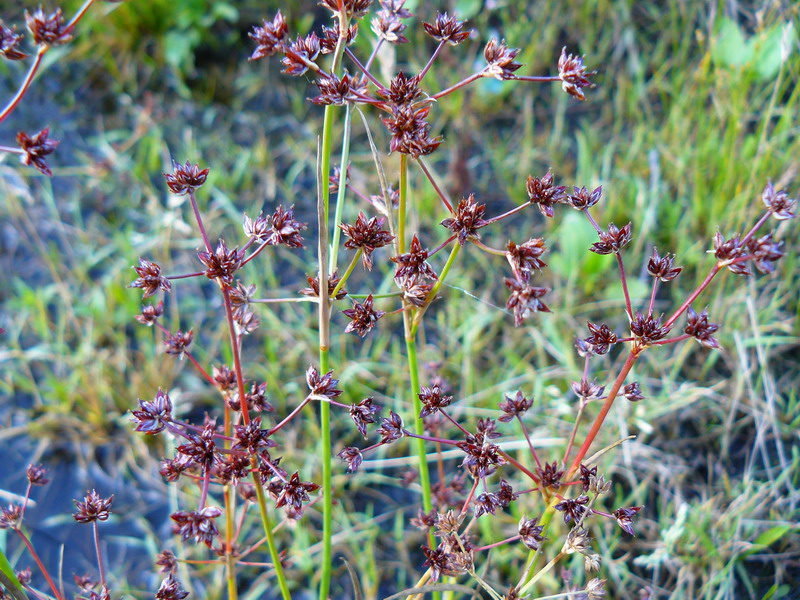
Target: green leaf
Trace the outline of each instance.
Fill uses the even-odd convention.
[[[715,63],[729,67],[744,67],[753,59],[753,47],[748,43],[736,22],[728,18],[722,18],[718,24],[715,39],[715,43],[712,52],[712,57]]]
[[[761,80],[772,80],[778,73],[782,64],[788,59],[796,40],[796,31],[792,22],[787,23],[777,23],[749,42],[753,45],[754,61],[754,66]]]
[[[793,530],[793,527],[789,525],[782,525],[770,528],[759,535],[754,542],[755,545],[762,546],[769,546],[778,541],[788,533]]]
[[[2,550],[0,550],[0,583],[16,598],[21,599],[19,600],[27,599],[24,589],[14,573],[14,571]]]

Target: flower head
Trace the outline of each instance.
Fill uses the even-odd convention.
[[[382,229],[385,219],[381,217],[368,218],[361,211],[353,225],[343,224],[339,226],[348,238],[343,245],[349,249],[362,249],[362,264],[366,269],[371,270],[373,265],[373,259],[372,254],[375,249],[388,245],[394,240],[394,236],[387,230]]]
[[[159,389],[153,401],[146,401],[139,399],[139,410],[132,411],[133,416],[136,423],[136,431],[143,432],[150,435],[154,435],[160,433],[172,419],[172,403],[167,393]]]
[[[617,253],[632,240],[631,223],[629,223],[620,229],[611,223],[606,232],[601,231],[598,234],[600,241],[593,244],[590,248],[592,252],[603,255],[613,254]]]
[[[350,406],[349,413],[361,435],[366,437],[367,424],[372,424],[376,422],[375,414],[380,411],[381,407],[374,403],[374,398],[368,397],[358,403]]]
[[[74,500],[77,510],[73,516],[76,521],[83,524],[99,521],[106,521],[109,517],[109,510],[113,500],[113,495],[107,498],[101,498],[95,490],[90,490],[83,501]]]
[[[506,257],[512,269],[514,276],[519,280],[525,282],[529,281],[533,270],[541,270],[547,264],[540,258],[546,250],[545,241],[541,238],[533,238],[522,244],[518,245],[512,241],[508,241]]]
[[[546,294],[548,290],[544,288],[531,286],[526,283],[510,278],[505,278],[505,284],[511,293],[509,298],[506,303],[506,308],[512,311],[514,315],[515,326],[520,326],[527,317],[533,313],[538,312],[551,312],[541,299]]]
[[[529,175],[526,182],[526,187],[529,198],[531,202],[536,204],[543,215],[549,218],[554,217],[554,205],[563,201],[566,186],[553,186],[553,176],[550,170],[541,178],[536,178]]]
[[[180,195],[186,195],[201,187],[206,181],[209,169],[202,169],[196,164],[192,164],[187,160],[184,166],[173,161],[173,173],[163,173],[168,187],[173,194]]]
[[[433,23],[422,22],[423,27],[426,33],[438,42],[445,42],[451,45],[457,45],[466,40],[470,36],[470,31],[464,29],[465,22],[457,20],[456,15],[449,16],[447,12],[441,13],[436,14],[436,18]]]
[[[559,77],[562,82],[562,89],[572,96],[583,101],[587,100],[581,88],[590,88],[595,86],[588,78],[596,73],[594,72],[587,72],[582,57],[572,55],[566,53],[566,47],[564,47],[558,62]]]
[[[498,418],[502,422],[509,422],[516,417],[519,417],[530,409],[533,404],[533,399],[528,399],[523,395],[521,391],[517,391],[515,396],[513,397],[506,395],[504,400],[499,405],[500,409],[504,414]]]
[[[221,515],[222,511],[216,507],[209,506],[197,511],[180,511],[173,513],[170,517],[174,522],[173,529],[173,533],[180,535],[183,541],[187,541],[193,539],[195,543],[203,543],[210,548],[215,540],[219,535],[219,531],[215,519]]]
[[[17,134],[17,142],[23,153],[20,158],[21,162],[26,165],[32,166],[46,176],[52,176],[52,172],[49,167],[45,159],[46,156],[54,152],[60,142],[49,138],[49,128],[45,128],[31,137],[22,131]]]
[[[462,247],[469,238],[480,239],[479,228],[487,224],[487,221],[483,218],[486,211],[486,205],[477,203],[473,193],[466,198],[462,198],[457,205],[455,216],[442,220],[441,225],[448,229],[457,235],[458,242]]]
[[[139,277],[128,286],[134,288],[141,288],[144,290],[143,299],[152,296],[159,289],[168,293],[171,289],[171,283],[166,277],[161,274],[161,267],[156,263],[140,258],[138,267],[133,267]]]
[[[288,31],[288,27],[285,19],[279,10],[272,21],[264,20],[261,27],[256,26],[248,35],[256,42],[257,46],[248,60],[254,61],[284,51],[286,46]]]
[[[38,45],[58,46],[67,43],[72,40],[71,30],[65,23],[60,7],[50,14],[46,14],[41,7],[31,13],[26,12],[25,17],[27,26],[32,35],[34,42]]]
[[[29,56],[23,51],[19,47],[24,35],[16,33],[16,27],[7,27],[0,20],[0,54],[8,60],[21,60]]]
[[[330,400],[341,395],[343,391],[336,388],[340,380],[333,378],[333,370],[329,371],[322,377],[313,365],[307,369],[306,375],[306,379],[311,395],[320,396],[324,397]]]
[[[396,279],[418,280],[418,278],[439,279],[436,273],[427,261],[428,255],[428,251],[422,248],[421,244],[416,234],[412,238],[409,248],[409,252],[398,256],[392,257],[391,260],[398,265],[395,274]]]
[[[198,258],[206,268],[205,274],[208,279],[218,279],[230,285],[233,281],[234,275],[241,265],[243,254],[239,252],[238,248],[234,248],[229,250],[224,240],[219,240],[217,247],[213,252],[203,251],[197,254]]]
[[[670,256],[668,253],[661,257],[655,247],[652,254],[647,263],[647,270],[649,274],[663,282],[667,282],[676,278],[682,270],[680,267],[674,267],[674,255]]]
[[[764,204],[776,219],[783,220],[794,218],[795,215],[793,211],[797,202],[797,199],[791,199],[785,191],[776,191],[772,183],[768,182],[762,193],[762,200]]]
[[[453,397],[444,393],[443,389],[438,385],[434,385],[430,387],[422,387],[418,396],[423,406],[420,412],[420,418],[424,418],[435,413],[451,404]]]
[[[689,307],[687,314],[687,324],[684,330],[684,333],[693,337],[701,344],[707,348],[718,349],[720,346],[718,341],[712,336],[719,328],[718,324],[709,322],[707,308],[700,313],[696,313],[692,307]]]
[[[519,54],[520,50],[515,48],[509,48],[503,40],[499,42],[493,38],[487,44],[484,50],[484,57],[488,64],[485,70],[486,74],[501,80],[514,79],[514,72],[521,68],[522,64],[515,61],[516,56]]]

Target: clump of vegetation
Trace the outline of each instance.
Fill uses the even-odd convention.
[[[243,218],[241,237],[224,239],[201,207],[211,167],[179,161],[163,177],[171,194],[187,200],[200,245],[193,271],[175,274],[148,258],[140,258],[130,286],[159,301],[145,304],[135,320],[162,333],[165,353],[190,363],[207,385],[219,392],[219,407],[200,422],[178,418],[169,390],[160,389],[131,411],[137,432],[170,437],[160,473],[170,483],[181,484],[183,505],[170,516],[183,548],[163,550],[156,561],[164,577],[155,597],[176,600],[188,596],[177,574],[184,564],[213,565],[222,570],[229,599],[266,569],[272,590],[266,596],[287,598],[317,587],[320,599],[342,596],[345,578],[334,579],[337,544],[346,546],[354,524],[334,525],[334,507],[350,493],[335,471],[359,479],[365,464],[412,451],[415,468],[402,472],[403,487],[420,490],[420,500],[409,515],[400,513],[394,527],[402,539],[416,540],[414,529],[423,531],[423,542],[407,544],[423,576],[393,597],[418,598],[427,593],[466,594],[508,600],[533,596],[558,567],[581,556],[584,572],[564,580],[562,597],[602,598],[607,590],[604,567],[593,537],[603,539],[609,522],[631,537],[646,506],[626,504],[599,460],[629,438],[596,447],[615,399],[644,402],[646,389],[630,374],[648,350],[697,341],[707,351],[719,350],[718,329],[700,296],[726,271],[741,276],[772,273],[785,252],[777,230],[761,231],[793,218],[796,201],[767,182],[760,199],[762,213],[743,234],[713,236],[707,276],[667,311],[663,290],[683,273],[673,254],[653,250],[643,269],[650,282],[646,301],[638,305],[623,254],[634,238],[633,223],[600,225],[596,217],[604,192],[602,187],[560,185],[551,170],[518,183],[527,198],[510,210],[493,215],[478,190],[453,201],[426,158],[448,144],[434,124],[438,101],[488,78],[514,85],[557,84],[575,101],[586,101],[596,74],[564,47],[550,75],[523,75],[519,50],[494,37],[485,43],[480,64],[440,91],[426,77],[440,58],[479,35],[455,15],[442,12],[421,23],[432,44],[429,60],[412,74],[400,70],[384,82],[381,63],[386,48],[405,45],[411,12],[397,0],[321,0],[332,21],[318,32],[293,36],[281,12],[251,30],[253,62],[277,55],[286,74],[313,78],[319,93],[309,101],[326,107],[317,154],[316,224],[302,223],[295,211],[309,213],[306,198]],[[493,411],[474,415],[453,384],[418,360],[418,346],[429,320],[446,312],[448,282],[468,251],[486,254],[506,275],[482,277],[482,285],[505,288],[508,326],[521,327],[551,311],[545,272],[548,241],[538,236],[493,248],[485,234],[521,219],[526,212],[552,220],[561,206],[576,210],[598,235],[588,252],[614,258],[622,313],[588,321],[573,343],[583,372],[570,386],[575,398],[571,432],[562,447],[542,444],[533,432],[537,413],[533,389],[507,389]],[[250,338],[264,326],[258,309],[286,303],[310,303],[317,313],[318,359],[305,370],[305,389],[280,414],[266,393],[290,381],[262,381],[247,372],[264,357]],[[392,337],[392,327],[403,330],[403,361],[391,367],[408,375],[404,397],[391,398],[391,389],[378,390],[393,406],[382,406],[375,396],[353,397],[339,383],[349,361],[338,338],[351,332],[361,339]],[[170,293],[190,279],[212,281],[220,296],[219,322],[230,342],[223,355],[204,364],[194,351],[198,340],[209,339],[203,329],[167,323]],[[316,261],[291,297],[277,289],[257,294],[263,283],[247,276],[247,266],[280,247],[298,251],[309,244],[306,235],[316,243]],[[92,4],[89,0],[71,21],[40,11],[27,18],[37,55],[18,93],[0,115],[0,122],[22,101],[48,47],[69,41],[74,27]],[[112,501],[91,491],[77,506],[76,521],[93,524],[99,577],[76,580],[83,598],[110,598],[96,521],[107,520]],[[66,597],[37,556],[21,525],[32,486],[46,483],[42,469],[30,466],[24,502],[3,509],[0,525],[19,534],[57,600]],[[46,128],[32,136],[19,132],[18,147],[0,147],[46,175],[53,175],[45,158],[58,148]],[[319,540],[320,556],[311,578],[301,556],[284,551],[288,531]],[[441,204],[437,216],[417,209],[408,184],[415,168]],[[363,123],[372,171],[354,169],[350,163],[353,123]],[[1,51],[10,60],[25,59],[19,34],[3,25]],[[2,571],[11,595],[33,590],[30,573]],[[374,44],[365,60],[352,49],[370,13]],[[336,427],[333,411],[349,415],[352,432]],[[360,574],[351,569],[352,595],[361,596]],[[321,528],[306,513],[318,504]],[[335,145],[340,147],[338,168],[332,168]],[[506,563],[490,567],[498,550]],[[251,560],[266,550],[269,563]],[[379,125],[390,140],[381,148]],[[319,438],[302,438],[309,429],[318,432]],[[509,528],[507,514],[520,516]]]

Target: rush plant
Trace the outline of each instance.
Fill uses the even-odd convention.
[[[778,226],[794,217],[795,200],[766,182],[754,224],[742,234],[717,235],[709,242],[708,275],[681,302],[662,314],[659,293],[682,274],[674,255],[653,249],[645,267],[651,281],[650,300],[639,306],[630,292],[624,252],[634,238],[634,224],[600,223],[604,189],[561,185],[553,172],[537,173],[518,183],[522,201],[509,211],[494,213],[477,191],[452,199],[435,176],[428,159],[447,142],[434,125],[438,101],[489,78],[511,85],[556,84],[577,103],[590,96],[595,73],[565,47],[548,74],[525,74],[516,49],[497,38],[484,40],[456,15],[432,11],[423,3],[414,16],[402,0],[321,0],[331,21],[317,32],[294,34],[280,11],[251,30],[253,63],[274,56],[288,75],[312,79],[319,91],[310,101],[325,108],[318,148],[316,224],[301,223],[292,205],[270,206],[258,215],[244,216],[239,239],[219,237],[220,228],[206,217],[208,165],[177,161],[163,179],[170,193],[185,200],[197,233],[196,270],[182,274],[140,257],[130,287],[140,289],[147,302],[135,320],[160,332],[166,355],[190,363],[207,385],[219,391],[219,410],[198,422],[178,418],[169,390],[159,389],[131,411],[137,432],[168,437],[174,452],[162,461],[161,476],[186,490],[189,504],[172,514],[173,530],[183,544],[199,548],[186,560],[165,549],[157,559],[165,578],[155,596],[161,600],[182,599],[187,595],[177,577],[179,564],[211,564],[223,569],[228,599],[235,599],[257,569],[267,569],[274,594],[286,600],[315,587],[320,600],[348,595],[332,577],[336,553],[334,519],[334,505],[346,492],[332,485],[336,469],[359,477],[363,462],[403,447],[415,453],[416,466],[406,481],[418,481],[421,498],[401,527],[425,532],[421,551],[411,547],[422,573],[415,585],[394,597],[421,598],[425,593],[472,594],[476,587],[495,600],[533,597],[541,581],[572,556],[582,555],[586,574],[559,597],[601,598],[607,593],[600,556],[593,548],[591,534],[605,520],[634,536],[636,519],[648,507],[620,505],[598,459],[625,440],[601,448],[597,442],[616,399],[641,403],[647,391],[630,374],[644,353],[662,346],[697,342],[710,352],[720,347],[702,294],[727,271],[741,278],[772,273],[784,253]],[[621,289],[620,314],[587,323],[585,331],[576,333],[575,350],[583,362],[583,375],[570,386],[576,399],[572,432],[561,448],[543,447],[531,432],[532,388],[506,391],[494,415],[470,420],[448,382],[438,377],[424,381],[417,346],[436,305],[448,302],[447,282],[468,252],[487,253],[505,273],[501,280],[484,282],[504,289],[509,327],[534,326],[551,311],[545,281],[547,240],[531,236],[495,249],[483,239],[487,228],[500,231],[513,220],[554,219],[561,208],[577,210],[598,234],[588,252],[613,257]],[[261,327],[260,308],[285,302],[310,303],[317,313],[318,360],[305,371],[305,388],[285,414],[278,415],[266,393],[285,382],[265,382],[248,374],[248,365],[263,359],[247,338]],[[407,390],[387,408],[371,397],[355,398],[338,383],[349,358],[332,350],[339,335],[389,336],[402,329]],[[209,279],[218,291],[230,358],[204,366],[193,349],[205,332],[166,322],[171,290]],[[316,243],[316,260],[297,295],[256,294],[263,284],[247,276],[249,263],[280,246],[299,252],[307,243],[306,236]],[[38,50],[29,74],[0,117],[2,122],[22,99],[47,48],[67,41],[91,1],[66,25],[58,13],[28,15],[28,25]],[[405,31],[415,15],[431,41],[428,62],[384,80],[380,67],[383,49],[408,43]],[[428,76],[434,64],[463,45],[482,44],[482,61],[442,90]],[[45,158],[57,148],[46,128],[34,136],[18,133],[18,147],[3,147],[43,173],[52,175]],[[284,552],[289,527],[317,537],[321,548],[317,574],[304,573],[296,556]],[[317,453],[316,461],[289,465],[281,453],[301,438],[288,434],[308,419],[318,419],[319,440],[302,440],[301,452]],[[63,597],[20,528],[25,504],[4,509],[0,526],[14,530],[25,543],[58,600]],[[364,126],[373,169],[356,174],[350,163],[353,124]],[[111,501],[92,492],[78,506],[77,521],[94,525],[106,518]],[[486,573],[493,549],[514,546],[520,559],[505,580]],[[438,214],[425,214],[411,196],[411,177],[426,181],[440,202]],[[10,61],[26,58],[16,31],[0,24],[0,50]],[[515,530],[502,533],[479,522],[495,519],[514,505],[522,516]],[[344,443],[332,411],[346,412],[363,443]],[[87,599],[110,595],[98,541],[99,593],[90,582],[80,584]],[[372,53],[362,58],[354,49],[358,36],[371,36]],[[523,457],[504,448],[503,442],[518,438],[526,447]],[[321,529],[306,514],[311,505],[321,513]],[[349,323],[338,332],[333,316],[342,313]],[[28,478],[32,486],[43,481],[32,466]],[[375,195],[359,187],[356,180],[374,186]],[[252,560],[265,552],[269,563]]]

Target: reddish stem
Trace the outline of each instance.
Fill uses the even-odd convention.
[[[671,327],[674,323],[688,308],[694,301],[705,289],[711,282],[716,275],[722,268],[721,266],[717,264],[711,270],[704,280],[698,287],[681,305],[663,325],[665,327]]]
[[[42,58],[49,48],[49,46],[43,45],[39,47],[33,63],[31,65],[27,74],[15,96],[9,102],[0,114],[0,123],[10,115],[20,102],[25,95],[33,79],[41,64]]]
[[[345,52],[349,58],[353,61],[357,68],[377,87],[379,91],[385,92],[388,89],[378,81],[370,72],[368,68],[363,65],[355,55],[349,48],[345,48]]]
[[[751,229],[740,241],[740,245],[743,246],[757,231],[769,218],[772,212],[767,211],[754,225]]]
[[[248,425],[250,421],[249,410],[246,399],[239,346],[233,319],[233,312],[229,289],[226,284],[222,283],[221,287],[223,295],[228,326],[229,331],[234,362],[234,369],[236,374],[238,393],[239,391],[240,408],[244,424]]]
[[[200,271],[202,272],[197,272],[179,275],[167,276],[166,279],[171,280],[176,280],[190,278],[205,275],[205,271]]]
[[[254,251],[240,263],[240,268],[244,266],[262,252],[264,248],[269,244],[263,243]]]
[[[443,48],[446,41],[442,40],[437,47],[425,66],[420,72],[417,76],[420,83],[429,70]]]
[[[435,190],[442,202],[450,213],[454,215],[454,211],[452,205],[434,179],[432,175],[420,157],[416,157],[416,161],[427,178]]]
[[[536,474],[535,474],[523,465],[518,461],[512,457],[506,452],[500,449],[498,452],[502,456],[511,464],[532,479],[534,482],[539,483],[540,481]]]
[[[560,77],[556,76],[513,76],[509,79],[520,81],[535,82],[554,82],[561,81]]]
[[[57,600],[65,600],[63,595],[56,586],[54,582],[27,536],[19,529],[14,528],[14,530],[22,540],[47,582]]]
[[[440,251],[449,245],[457,236],[456,234],[453,234],[433,250],[428,252],[428,257],[432,256]]]
[[[94,543],[97,557],[99,574],[100,574],[100,580],[102,588],[106,588],[106,581],[104,563],[102,557],[100,546],[100,542],[97,521],[92,522],[93,527],[93,531]]]
[[[197,223],[202,236],[205,247],[209,253],[213,253],[213,251],[204,225],[193,190],[190,190],[188,194],[190,199],[190,201],[195,217]]]
[[[525,426],[518,413],[516,417],[521,427],[523,432],[532,454],[538,466],[541,470],[541,463],[539,458],[536,452],[530,439],[529,435]]]
[[[515,535],[507,539],[484,546],[476,547],[472,549],[476,552],[484,551],[503,545],[514,542],[522,538],[520,535]]]
[[[625,299],[626,306],[626,310],[630,319],[633,320],[633,314],[631,301],[629,293],[625,268],[621,254],[618,250],[615,255],[619,268],[621,281]]]
[[[267,432],[267,437],[271,437],[273,435],[282,428],[296,416],[311,400],[311,396],[307,396],[292,412],[279,423]]]
[[[565,478],[570,479],[576,473],[582,461],[586,455],[590,447],[600,430],[604,421],[614,402],[626,378],[638,357],[638,352],[632,351],[628,356],[607,397],[601,409],[570,467]]]
[[[509,217],[523,210],[532,204],[529,201],[528,203],[522,204],[502,214],[489,219],[482,225],[479,228],[485,227],[492,224]]]
[[[436,100],[458,90],[459,89],[483,77],[485,72],[481,71],[466,78],[452,86],[435,94],[430,98]]]
[[[666,345],[675,343],[683,341],[692,337],[694,337],[688,334],[685,334],[680,336],[657,341],[649,343],[652,345]]]
[[[443,416],[444,416],[463,433],[468,436],[472,434],[462,426],[454,419],[443,409],[439,409]]]

